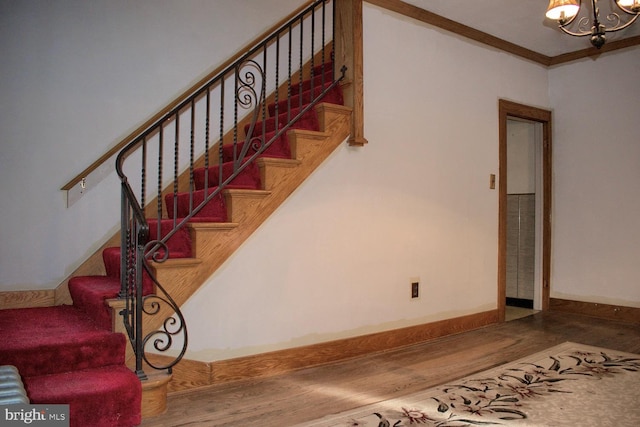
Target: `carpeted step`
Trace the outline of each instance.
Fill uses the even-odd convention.
[[[290,146],[287,134],[285,132],[273,141],[271,144],[259,157],[282,158],[291,159],[291,153]],[[243,141],[236,144],[234,156],[234,144],[227,144],[223,145],[223,162],[231,162],[239,155],[246,141]],[[261,146],[261,138],[253,138],[250,142],[252,145],[245,156],[249,157],[255,153]],[[265,143],[270,141],[275,135],[277,131],[273,131],[265,134],[264,141]]]
[[[219,178],[222,178],[222,183],[226,180],[233,174],[234,162],[226,162],[222,164],[222,177],[220,177],[220,166],[216,165],[210,167],[206,169],[204,168],[195,169],[193,175],[194,185],[197,190],[204,190],[206,179],[208,179],[207,187],[211,188],[219,186],[221,182]],[[232,189],[262,189],[259,169],[253,161],[252,163],[246,164],[240,174],[227,184],[225,188]]]
[[[277,106],[279,113],[286,111],[289,106],[294,107],[300,107],[301,103],[303,105],[309,104],[323,92],[324,88],[319,85],[312,90],[308,90],[299,95],[292,96],[290,100],[284,100],[277,103],[279,104],[270,104],[268,107],[269,114],[274,117]],[[325,102],[340,105],[344,104],[343,96],[341,86],[337,85],[332,89],[322,98],[320,102]]]
[[[192,257],[192,245],[191,236],[189,230],[184,228],[177,231],[166,243],[169,253],[169,258],[188,258]],[[163,219],[159,221],[156,219],[149,219],[149,241],[158,240],[162,237],[166,236],[174,227],[174,221],[171,219]],[[160,255],[164,255],[164,250],[160,249],[159,252]]]
[[[281,113],[276,117],[267,118],[264,122],[257,122],[252,135],[260,135],[263,131],[265,134],[276,130],[276,124],[280,130],[289,122],[288,119],[293,119],[303,109],[295,108],[290,111]],[[319,131],[319,123],[316,111],[312,108],[301,116],[299,120],[292,124],[291,129],[301,129]],[[250,124],[245,125],[245,134],[249,132]]]
[[[107,276],[111,278],[117,279],[118,285],[117,287],[119,292],[120,285],[121,269],[120,271],[121,255],[120,247],[110,247],[103,250],[103,260]],[[154,284],[146,272],[143,272],[143,295],[147,295],[154,292]],[[189,257],[184,254],[171,252],[171,257],[182,258]],[[105,295],[105,298],[114,298],[118,291],[112,296]]]
[[[71,306],[48,307],[0,310],[0,328],[2,335],[0,342],[0,365],[15,365],[23,377],[36,376],[122,364],[125,356],[125,336],[102,329],[78,308]]]
[[[205,198],[205,194],[204,190],[198,190],[191,193],[166,194],[165,199],[165,204],[170,218],[186,218],[190,213],[192,208],[196,207],[203,202]],[[197,213],[189,220],[192,222],[227,222],[227,210],[223,195],[220,193],[215,196]],[[212,187],[207,190],[207,195],[212,193],[218,188]]]
[[[37,376],[25,377],[24,381],[26,390],[32,404],[69,404],[70,427],[111,427],[118,426],[127,427],[141,424],[141,383],[137,376],[125,366],[119,365]]]
[[[313,87],[326,87],[330,85],[333,81],[333,74],[331,69],[330,69],[322,75],[319,71],[315,71],[313,79],[309,79],[305,80],[300,84],[292,84],[290,90],[290,94],[293,96],[298,94],[309,90]]]
[[[103,276],[77,276],[71,278],[68,283],[68,288],[75,307],[82,311],[94,321],[97,326],[106,331],[111,331],[113,322],[111,310],[105,300],[110,299],[117,298],[121,285],[119,277]],[[117,256],[119,260],[119,248],[115,248],[118,252]]]
[[[334,65],[332,60],[328,60],[328,61],[314,66],[311,73],[313,76],[317,76],[322,74],[325,73],[331,73],[332,70]]]

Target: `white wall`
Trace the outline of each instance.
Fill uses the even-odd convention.
[[[61,187],[179,94],[228,58],[244,45],[302,4],[304,0],[271,0],[267,2],[248,0],[135,0],[22,0],[0,2],[0,56],[2,60],[2,77],[0,81],[0,216],[0,290],[43,289],[55,287],[119,228],[119,183],[113,173],[68,210]]]
[[[191,323],[189,358],[209,361],[386,330],[495,309],[497,305],[498,190],[489,190],[489,175],[498,171],[498,99],[502,97],[547,108],[547,69],[443,33],[365,3],[364,16],[365,134],[370,143],[362,148],[340,147],[242,247],[183,308],[188,319],[208,319]],[[410,281],[417,276],[421,283],[421,298],[410,300]]]
[[[640,87],[637,80],[640,75],[640,46],[617,53],[608,54],[595,59],[586,59],[550,70],[550,97],[554,110],[554,184],[551,296],[560,298],[640,307],[640,142],[638,123],[640,115]]]

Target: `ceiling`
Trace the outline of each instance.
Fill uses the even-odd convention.
[[[577,51],[591,47],[588,37],[572,37],[561,32],[558,28],[556,23],[545,18],[545,14],[548,4],[548,0],[402,0],[408,3],[434,13],[544,55],[552,57],[565,53]],[[619,32],[607,33],[607,42],[624,38],[640,35],[640,18],[632,26]],[[600,22],[607,22],[603,16],[608,9],[607,3],[613,0],[601,0],[599,5],[601,12]]]

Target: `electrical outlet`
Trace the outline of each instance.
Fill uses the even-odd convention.
[[[412,282],[411,285],[411,298],[414,299],[419,298],[419,282]]]

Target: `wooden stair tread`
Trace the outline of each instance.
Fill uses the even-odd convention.
[[[327,103],[323,102],[324,103],[319,103],[316,108],[322,109],[326,111],[331,111],[337,113],[342,113],[349,114],[352,112],[352,108],[344,105],[335,104],[331,103]]]
[[[295,167],[299,166],[302,162],[300,160],[294,159],[272,158],[268,157],[257,158],[256,162],[259,166],[266,165],[282,167]]]
[[[163,262],[151,262],[150,265],[157,269],[168,268],[176,268],[196,266],[203,263],[202,259],[197,258],[170,258]]]
[[[229,195],[243,197],[266,197],[270,195],[271,191],[266,190],[244,189],[225,189],[222,193]]]
[[[289,131],[289,134],[293,136],[303,136],[309,138],[317,139],[321,139],[326,138],[328,134],[325,132],[321,131],[317,131],[302,129],[293,129]]]
[[[239,223],[227,222],[194,222],[186,224],[188,225],[186,226],[195,231],[202,230],[202,231],[225,230],[230,230],[238,227]]]

